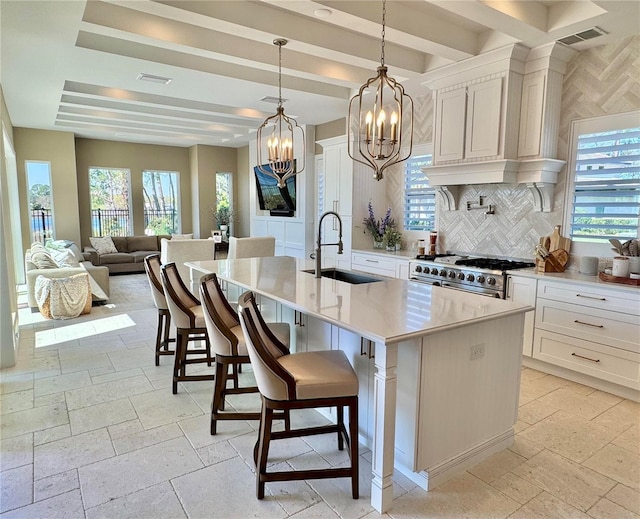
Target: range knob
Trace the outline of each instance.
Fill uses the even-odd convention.
[[[423,271],[423,270],[422,266],[418,265],[415,268],[415,272],[418,272],[419,273]]]
[[[490,277],[487,279],[487,283],[490,285],[495,285],[496,283],[496,279],[494,277]]]
[[[486,278],[482,275],[478,275],[476,279],[478,283],[484,283],[485,279]]]
[[[476,277],[472,274],[470,273],[466,275],[467,282],[468,281],[473,282],[475,278]]]
[[[443,277],[446,277],[447,273],[448,272],[444,269],[443,269],[439,271],[439,275]]]
[[[452,279],[456,277],[456,273],[453,271],[449,271],[448,274],[449,278],[453,278]]]
[[[460,280],[464,280],[465,278],[465,274],[462,272],[460,272],[457,274],[457,278]]]
[[[438,269],[434,267],[434,268],[431,269],[430,273],[433,275],[437,275],[438,273]]]

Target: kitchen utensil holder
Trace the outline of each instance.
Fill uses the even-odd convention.
[[[485,214],[491,215],[495,214],[495,208],[491,203],[487,206],[484,205],[484,197],[480,196],[478,202],[474,204],[470,201],[467,201],[466,204],[467,211],[479,209],[486,209]]]

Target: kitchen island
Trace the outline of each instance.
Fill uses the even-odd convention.
[[[425,488],[429,489],[511,444],[517,414],[524,315],[529,306],[445,288],[395,279],[373,278],[372,282],[353,284],[302,272],[310,263],[290,256],[231,260],[186,262],[195,280],[203,273],[214,273],[229,285],[229,291],[251,290],[259,294],[264,309],[275,312],[275,316],[291,323],[295,335],[303,316],[322,326],[306,326],[304,340],[292,343],[297,350],[318,346],[318,334],[327,348],[342,349],[350,359],[360,378],[360,439],[372,448],[372,473],[371,504],[379,513],[388,510],[393,502],[392,472],[395,467]]]

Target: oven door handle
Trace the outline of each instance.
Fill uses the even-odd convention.
[[[493,294],[487,293],[476,292],[471,290],[466,290],[462,288],[460,288],[447,284],[441,284],[442,287],[459,291],[463,291],[462,292],[475,294],[487,297],[496,298],[501,299],[500,295],[497,292]]]

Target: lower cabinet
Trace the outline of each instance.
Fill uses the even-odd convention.
[[[351,269],[379,275],[401,279],[409,279],[409,260],[405,258],[401,258],[388,255],[360,252],[353,252],[351,256]]]
[[[538,282],[533,350],[533,358],[635,390],[640,390],[640,294],[627,290],[620,290],[596,285],[590,286],[564,282],[560,283],[543,280]]]

